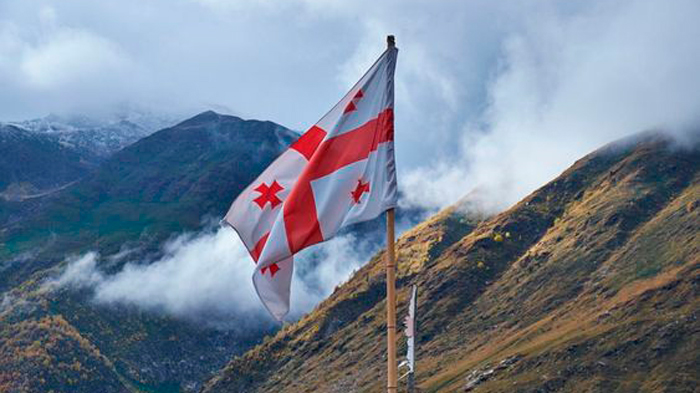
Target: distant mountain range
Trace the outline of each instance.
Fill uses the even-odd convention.
[[[80,115],[67,115],[63,116],[54,114],[41,118],[24,121],[5,123],[34,133],[50,137],[65,147],[88,152],[96,156],[105,157],[124,147],[129,145],[158,130],[174,125],[176,121],[175,117],[136,111],[127,111],[102,118],[98,118]]]
[[[102,119],[91,118],[86,116],[66,116],[50,115],[43,118],[24,121],[0,123],[0,200],[11,201],[19,201],[39,197],[55,191],[85,176],[101,162],[115,152],[162,128],[174,124],[173,120],[166,116],[159,116],[138,112],[127,112]]]

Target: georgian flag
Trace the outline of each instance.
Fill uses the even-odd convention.
[[[236,198],[223,220],[236,230],[257,265],[253,277],[254,286],[265,307],[276,319],[281,320],[289,311],[290,288],[293,269],[293,255],[305,248],[332,238],[343,226],[372,219],[397,205],[397,193],[393,140],[394,72],[398,50],[392,46],[386,50],[369,70],[347,94],[322,118],[294,143]]]

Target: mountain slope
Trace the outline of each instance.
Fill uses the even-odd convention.
[[[698,309],[700,274],[700,149],[679,149],[663,137],[648,134],[639,139],[613,144],[581,159],[562,175],[505,212],[476,226],[452,207],[398,240],[399,312],[404,313],[410,284],[419,285],[418,382],[422,391],[527,392],[660,392],[692,392],[698,386],[700,365]],[[205,386],[203,392],[374,392],[383,390],[385,375],[383,252],[379,254],[308,316],[242,356],[235,358]]]
[[[232,329],[217,329],[199,320],[184,320],[156,312],[148,312],[131,307],[107,306],[93,303],[90,291],[71,288],[47,290],[46,282],[60,273],[71,256],[94,250],[101,254],[99,269],[106,274],[117,272],[126,262],[145,263],[158,259],[165,240],[187,231],[196,231],[208,226],[207,217],[220,217],[237,194],[266,166],[297,137],[296,133],[276,124],[205,112],[170,128],[162,130],[114,154],[90,176],[44,200],[28,218],[10,224],[0,230],[0,354],[18,354],[0,360],[0,385],[27,391],[96,391],[94,381],[105,380],[105,391],[145,391],[174,392],[196,389],[198,383],[233,355],[258,342],[271,327],[262,323],[255,329],[245,329],[244,316],[239,316]],[[34,353],[33,342],[61,342],[69,330],[85,341],[85,345],[61,345],[62,355],[89,365],[78,378],[62,369],[63,360],[43,362],[21,356],[24,352]],[[33,329],[50,321],[61,320],[61,328]],[[27,340],[16,341],[26,327],[37,331]],[[118,257],[124,248],[133,251],[126,257]],[[38,384],[43,375],[49,376],[45,385]]]
[[[73,148],[64,146],[54,139],[28,131],[18,126],[0,124],[0,236],[10,223],[19,221],[35,209],[41,199],[66,187],[86,175],[95,168],[95,157],[89,154],[82,154]]]
[[[263,122],[205,112],[173,127],[162,130],[118,152],[100,166],[96,172],[48,201],[33,215],[7,226],[0,234],[0,261],[28,253],[32,254],[33,264],[12,263],[0,279],[0,289],[9,282],[20,282],[34,272],[59,262],[67,254],[94,250],[106,255],[117,253],[126,242],[134,242],[134,248],[142,248],[144,253],[157,251],[163,241],[173,234],[200,228],[205,216],[219,217],[239,192],[299,135],[271,122]]]
[[[85,116],[64,116],[50,115],[43,118],[17,122],[0,122],[0,199],[19,201],[43,196],[59,187],[80,179],[111,154],[166,126],[175,123],[170,119],[132,110],[102,119],[95,119]]]
[[[102,159],[123,148],[149,135],[158,130],[166,128],[176,123],[173,118],[169,116],[157,115],[134,108],[123,108],[118,112],[96,118],[82,115],[60,115],[52,114],[45,117],[25,121],[6,123],[26,130],[36,135],[44,137],[81,153]]]
[[[36,194],[62,186],[83,176],[94,166],[88,162],[75,150],[64,146],[53,140],[12,125],[0,125],[0,200],[20,200],[27,195]]]
[[[61,389],[86,393],[98,391],[102,392],[129,393],[130,389],[122,381],[114,369],[114,365],[68,323],[60,316],[48,316],[38,320],[27,320],[11,324],[0,324],[0,380],[0,392],[30,392],[49,391],[53,389]]]
[[[175,123],[170,119],[130,109],[109,118],[95,119],[84,116],[74,116],[66,117],[51,115],[43,118],[18,122],[0,123],[0,227],[4,228],[13,223],[24,220],[39,208],[45,200],[85,177],[111,154],[167,125]]]

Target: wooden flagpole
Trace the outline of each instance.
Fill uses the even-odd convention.
[[[387,210],[387,246],[386,271],[387,277],[386,282],[387,288],[386,292],[387,296],[386,302],[387,320],[387,393],[397,393],[397,388],[398,382],[397,378],[398,370],[396,358],[396,306],[395,283],[395,273],[396,269],[395,256],[395,233],[394,229],[395,225],[395,208]],[[395,45],[395,39],[392,34],[387,37],[387,47],[392,49]]]
[[[396,268],[395,263],[394,231],[395,211],[393,208],[387,211],[387,247],[386,270],[387,277],[386,281],[387,287],[387,298],[386,302],[387,320],[387,393],[397,393],[397,374],[396,349],[396,306],[395,283],[395,272]]]

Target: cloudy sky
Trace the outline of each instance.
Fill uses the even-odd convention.
[[[403,203],[437,209],[452,203],[476,187],[483,206],[497,212],[553,178],[581,156],[610,141],[645,130],[660,129],[685,139],[694,134],[700,119],[700,4],[697,0],[563,0],[559,1],[495,0],[285,0],[0,0],[0,120],[18,120],[58,113],[105,114],[125,104],[183,118],[208,109],[243,117],[271,120],[297,130],[306,130],[334,104],[384,50],[386,34],[396,34],[399,51],[396,80],[396,148]],[[214,310],[225,317],[231,313],[262,312],[249,283],[253,266],[239,243],[230,241],[233,235],[225,230],[182,236],[165,246],[166,256],[148,265],[129,263],[123,271],[109,277],[97,269],[99,257],[91,252],[74,260],[55,284],[93,287],[96,301],[131,303],[181,316]],[[368,258],[355,250],[352,239],[340,238],[316,248],[326,263],[310,276],[295,278],[293,308],[296,315],[307,311]],[[199,276],[196,286],[189,278]]]
[[[693,0],[507,1],[479,0],[438,1],[430,0],[297,0],[283,1],[261,0],[0,0],[0,120],[19,120],[53,113],[102,113],[124,103],[185,116],[207,109],[277,122],[296,130],[304,130],[331,107],[385,48],[385,34],[396,34],[400,51],[397,72],[397,151],[401,183],[408,203],[437,207],[449,204],[477,185],[498,208],[511,204],[556,175],[582,155],[608,141],[645,129],[664,128],[683,134],[696,123],[700,110],[700,23],[700,3]]]

